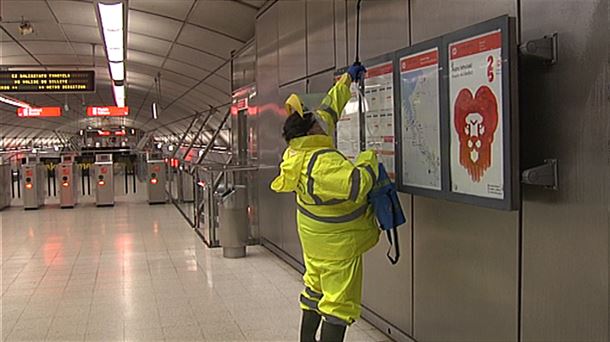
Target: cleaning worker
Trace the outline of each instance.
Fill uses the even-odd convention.
[[[335,148],[333,139],[340,114],[351,97],[350,83],[359,81],[364,76],[365,68],[356,62],[340,78],[316,108],[309,108],[298,95],[292,94],[284,104],[288,115],[283,128],[283,136],[288,143],[280,168],[280,175],[272,182],[271,187],[276,192],[295,192],[297,203],[297,225],[303,251],[306,271],[304,277],[305,288],[300,297],[300,306],[303,310],[300,337],[301,341],[314,341],[322,317],[321,341],[343,341],[347,327],[359,318],[361,310],[362,272],[362,255],[378,242],[380,231],[372,208],[366,198],[378,178],[378,161],[374,151],[368,150],[361,153],[354,163],[348,160]]]

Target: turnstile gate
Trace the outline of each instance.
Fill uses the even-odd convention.
[[[22,186],[22,193],[24,209],[37,209],[44,205],[45,195],[45,177],[46,169],[45,165],[38,163],[32,163],[30,164],[25,164],[21,166]]]
[[[149,204],[166,203],[167,199],[166,192],[166,166],[164,160],[147,160],[147,178],[148,200]]]
[[[78,180],[77,165],[74,163],[73,156],[62,156],[62,163],[60,163],[56,169],[56,179],[58,179],[60,184],[59,190],[60,198],[60,208],[72,208],[77,204],[78,192],[77,187],[78,189],[77,178]]]
[[[98,206],[114,206],[114,182],[112,154],[97,154],[94,166],[95,191],[96,205]]]
[[[10,206],[12,197],[11,191],[12,185],[12,173],[10,164],[0,164],[0,210]]]

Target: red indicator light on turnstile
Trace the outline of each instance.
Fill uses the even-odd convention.
[[[105,185],[105,181],[103,180],[99,180],[98,183],[98,185],[103,186]]]
[[[28,190],[33,188],[33,185],[30,183],[26,183],[25,186],[26,190],[27,188]]]
[[[157,178],[152,178],[150,181],[152,185],[153,183],[153,185],[158,183],[158,179]]]

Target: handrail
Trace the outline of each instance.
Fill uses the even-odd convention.
[[[216,109],[212,108],[211,108],[204,119],[200,127],[197,132],[193,137],[187,149],[184,154],[183,154],[181,159],[184,160],[192,149],[199,135],[205,127],[210,118],[216,113]],[[177,151],[182,144],[182,140],[181,142],[176,150]],[[185,135],[183,138],[187,137],[186,136],[186,132]]]
[[[181,146],[192,127],[199,118],[201,114],[201,112],[196,112],[194,117],[192,121],[189,124],[189,125],[183,135],[180,139],[176,149],[173,151],[170,157],[170,158],[174,158],[180,146]]]
[[[193,165],[197,165],[201,163],[205,157],[209,152],[214,144],[214,142],[222,130],[222,128],[225,124],[231,113],[231,108],[229,108],[226,113],[223,119],[210,139],[207,145],[202,154],[200,154],[197,160]]]

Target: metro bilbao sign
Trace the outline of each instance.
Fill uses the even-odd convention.
[[[105,107],[87,107],[87,116],[95,117],[102,116],[126,116],[130,113],[128,107],[103,106]]]
[[[29,108],[18,108],[17,113],[18,117],[61,117],[61,107],[43,107],[35,108],[31,107]]]

